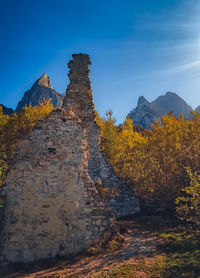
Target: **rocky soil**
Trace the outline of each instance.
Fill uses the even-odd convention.
[[[31,278],[36,277],[46,278],[57,277],[67,278],[72,277],[95,277],[95,275],[98,271],[107,272],[114,267],[126,262],[136,260],[139,258],[151,258],[155,256],[164,254],[165,241],[158,236],[155,232],[163,226],[166,226],[169,222],[169,218],[165,216],[132,216],[134,217],[119,222],[119,226],[124,242],[122,247],[118,250],[105,253],[94,256],[91,256],[84,254],[72,259],[57,259],[49,261],[41,261],[33,264],[13,265],[5,268],[1,270],[1,277],[6,278],[23,277],[27,277]]]

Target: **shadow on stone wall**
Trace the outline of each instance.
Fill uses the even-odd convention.
[[[5,195],[5,191],[4,193],[3,188],[0,188],[0,239],[1,237],[1,232],[3,228],[3,220],[4,216],[5,202],[5,198],[6,200]]]

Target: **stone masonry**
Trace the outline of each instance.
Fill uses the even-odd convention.
[[[4,191],[5,196],[4,219],[1,230],[0,247],[0,254],[1,262],[27,262],[59,256],[70,256],[75,255],[85,250],[92,244],[99,240],[104,232],[111,229],[114,217],[119,218],[139,211],[139,205],[131,190],[116,174],[108,161],[100,149],[100,131],[95,120],[95,113],[89,76],[89,67],[91,63],[88,54],[74,54],[68,65],[70,69],[69,75],[70,83],[67,89],[63,107],[55,110],[46,118],[40,121],[26,138],[18,142],[17,151],[8,174]]]

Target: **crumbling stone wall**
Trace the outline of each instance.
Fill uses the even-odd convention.
[[[2,187],[0,187],[0,238],[1,240],[1,235],[3,223],[4,212],[5,206],[5,193]]]
[[[100,149],[100,130],[95,120],[95,113],[92,95],[91,83],[90,82],[89,75],[91,62],[88,55],[84,54],[73,54],[73,59],[68,64],[70,71],[68,75],[70,80],[70,84],[67,89],[66,95],[63,104],[63,108],[69,111],[71,108],[75,114],[82,120],[82,123],[86,129],[86,135],[90,153],[88,164],[88,172],[93,181],[101,181],[102,188],[106,188],[111,192],[115,192],[114,198],[108,198],[109,207],[111,207],[114,214],[117,218],[135,213],[139,210],[138,202],[133,195],[132,191],[122,179],[117,176],[108,160]]]
[[[54,111],[45,119],[39,122],[27,138],[18,143],[17,152],[10,170],[8,174],[5,188],[6,200],[4,220],[0,242],[0,250],[1,260],[5,262],[32,261],[57,256],[74,255],[86,249],[93,243],[100,238],[103,232],[111,228],[114,216],[119,217],[134,213],[139,210],[139,205],[132,192],[116,174],[99,148],[100,138],[99,128],[95,121],[95,115],[89,76],[89,70],[90,60],[88,55],[82,54],[73,55],[73,60],[69,62],[70,71],[69,76],[70,81],[64,101],[63,107]]]

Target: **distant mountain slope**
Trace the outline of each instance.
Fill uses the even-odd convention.
[[[195,110],[199,115],[200,113],[200,104]]]
[[[52,103],[55,108],[59,106],[62,106],[62,104],[64,96],[56,92],[52,87],[50,79],[46,74],[45,72],[34,84],[31,89],[26,92],[25,93],[21,101],[20,100],[17,106],[16,111],[17,112],[22,109],[22,107],[26,106],[31,104],[33,106],[38,105],[40,100],[44,99],[48,99],[50,98],[52,99]]]
[[[1,107],[2,105],[3,110],[3,114],[5,114],[9,115],[13,113],[14,112],[13,109],[5,107],[4,105],[0,104]]]
[[[159,120],[161,116],[162,115],[172,111],[175,116],[178,117],[181,113],[186,117],[191,114],[190,113],[191,109],[192,111],[192,107],[187,104],[183,99],[176,94],[171,92],[168,92],[164,95],[160,96],[154,101],[150,103],[143,97],[139,97],[137,107],[130,112],[127,117],[133,120],[134,124],[140,125],[144,127],[145,128],[150,129],[152,124],[155,120]],[[199,110],[200,112],[200,108],[199,106]]]

